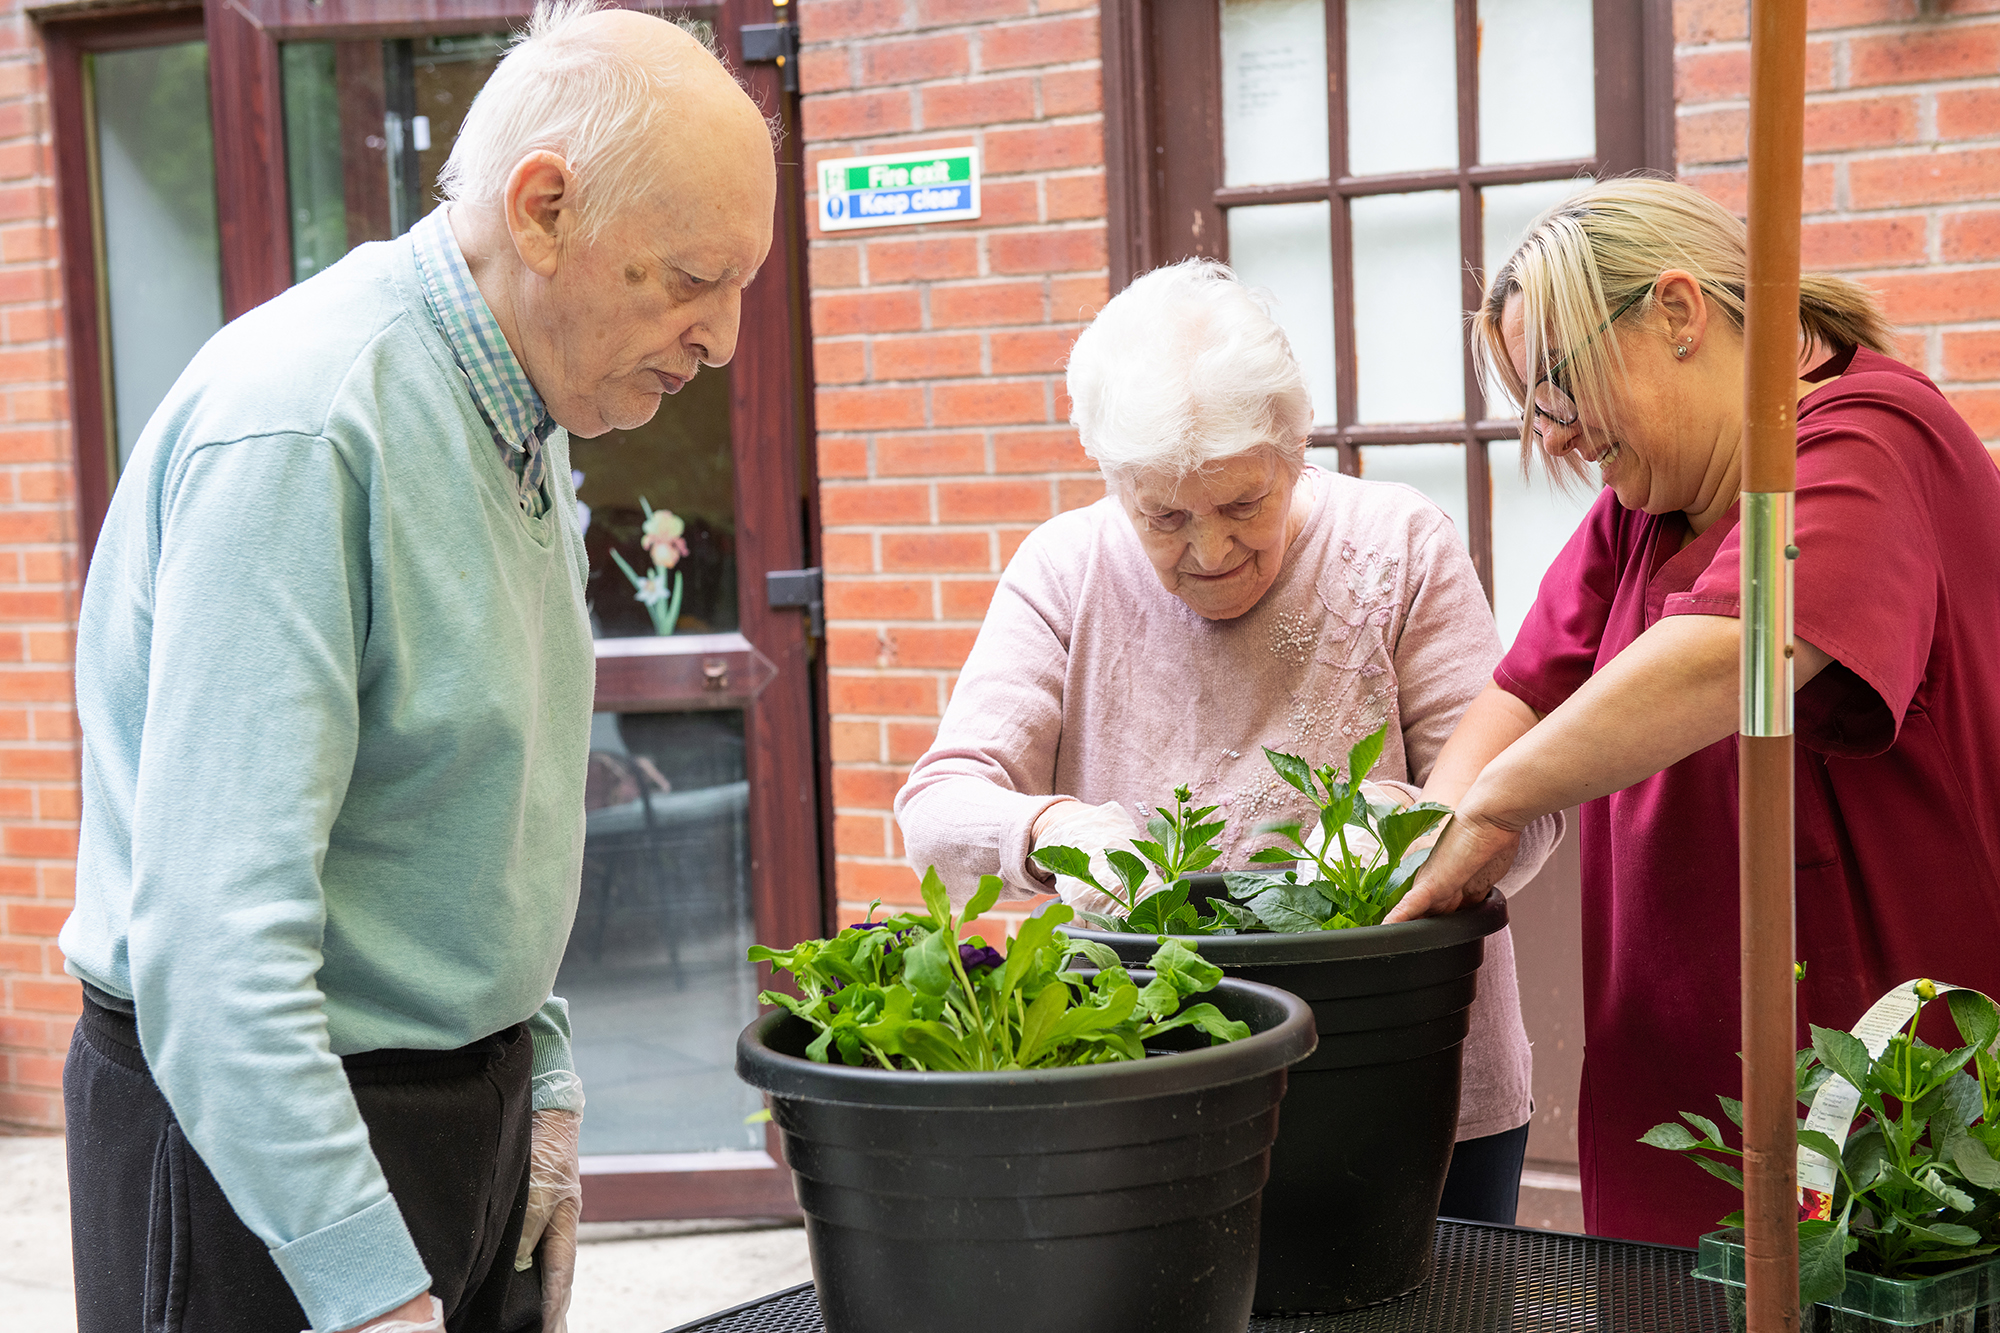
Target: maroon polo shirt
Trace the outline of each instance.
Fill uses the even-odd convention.
[[[1862,349],[1825,365],[1799,409],[1795,633],[1835,659],[1795,700],[1797,954],[1809,968],[1799,991],[1800,1045],[1808,1023],[1847,1029],[1884,990],[1919,975],[2000,994],[2000,470],[1928,378],[1886,357]],[[1586,1049],[1578,1117],[1586,1226],[1594,1233],[1687,1245],[1741,1203],[1733,1191],[1681,1159],[1635,1142],[1651,1126],[1687,1108],[1720,1120],[1715,1094],[1740,1097],[1737,750],[1733,736],[1581,810]],[[1739,531],[1735,509],[1684,548],[1685,518],[1624,510],[1607,489],[1552,567],[1495,681],[1545,715],[1665,614],[1739,615]]]

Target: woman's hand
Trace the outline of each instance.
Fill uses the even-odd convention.
[[[1385,924],[1452,913],[1484,902],[1489,891],[1513,866],[1522,832],[1463,809],[1451,820],[1405,896],[1386,916]]]

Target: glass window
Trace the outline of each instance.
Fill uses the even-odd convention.
[[[1329,175],[1325,25],[1323,0],[1222,0],[1222,18],[1225,184],[1240,185],[1322,179]]]
[[[1459,162],[1460,152],[1457,119],[1457,61],[1454,0],[1349,0],[1345,3],[1349,174],[1363,175],[1447,168]]]
[[[1592,79],[1573,77],[1569,72],[1594,68],[1594,19],[1591,6],[1567,0],[1479,0],[1479,159],[1484,163],[1540,162],[1593,157],[1596,151],[1595,88]]]
[[[1449,515],[1463,540],[1470,543],[1464,446],[1457,444],[1422,444],[1386,446],[1363,446],[1360,451],[1360,475],[1366,479],[1406,484],[1422,492]]]
[[[1333,422],[1336,408],[1331,225],[1329,204],[1318,202],[1235,209],[1228,214],[1230,253],[1235,270],[1245,283],[1267,290],[1274,300],[1274,312],[1303,368],[1318,422]]]
[[[1578,480],[1558,481],[1539,462],[1524,476],[1518,442],[1494,441],[1488,444],[1492,497],[1492,535],[1494,570],[1494,608],[1503,646],[1510,646],[1537,593],[1544,575],[1597,497],[1598,486]]]
[[[1352,201],[1353,289],[1357,383],[1356,419],[1364,424],[1438,421],[1464,417],[1463,307],[1457,194],[1436,192],[1361,197]]]
[[[102,254],[100,285],[106,315],[113,480],[124,465],[140,432],[191,358],[223,322],[213,143],[209,112],[207,47],[200,41],[91,54],[84,57]]]

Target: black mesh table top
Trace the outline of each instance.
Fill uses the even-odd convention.
[[[1694,1251],[1536,1230],[1441,1220],[1438,1225],[1435,1271],[1426,1283],[1401,1298],[1341,1315],[1252,1318],[1246,1333],[1726,1333],[1730,1322],[1722,1288],[1691,1277]],[[823,1333],[816,1294],[809,1283],[680,1327],[670,1333]]]

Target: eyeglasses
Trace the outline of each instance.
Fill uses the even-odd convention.
[[[1553,428],[1567,429],[1576,425],[1580,415],[1572,394],[1563,377],[1564,368],[1582,347],[1572,350],[1556,361],[1536,383],[1532,395],[1533,429],[1538,439],[1545,438],[1547,431]],[[1652,292],[1650,285],[1641,288],[1624,302],[1583,342],[1585,346]]]

